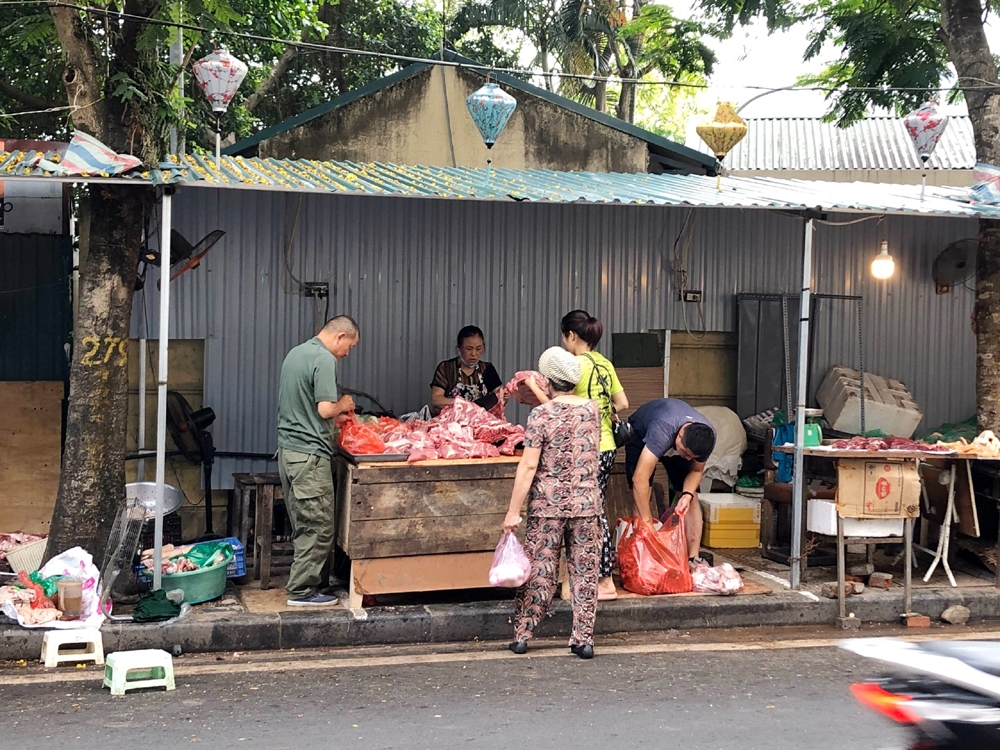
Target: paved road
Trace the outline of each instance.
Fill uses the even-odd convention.
[[[501,654],[497,646],[463,648],[402,648],[364,651],[180,658],[176,692],[139,693],[114,700],[100,685],[100,674],[88,669],[42,675],[30,667],[0,669],[0,692],[6,748],[144,748],[172,750],[200,745],[215,750],[247,748],[302,750],[340,748],[439,750],[495,750],[648,747],[687,750],[871,750],[903,746],[902,733],[854,703],[847,685],[869,672],[851,656],[837,649],[738,650],[722,645],[715,651],[643,653],[641,640],[621,642],[589,662],[578,660],[553,642],[530,658]]]

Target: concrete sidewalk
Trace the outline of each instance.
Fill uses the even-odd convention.
[[[184,652],[219,652],[485,640],[505,640],[511,637],[511,599],[453,603],[443,602],[374,607],[361,610],[338,608],[307,611],[252,611],[232,586],[218,605],[199,605],[187,618],[170,624],[106,623],[103,629],[107,651],[144,648],[180,649]],[[762,626],[834,625],[837,603],[806,592],[770,591],[764,593],[722,597],[688,595],[656,597],[629,597],[599,604],[597,634]],[[963,604],[972,610],[972,623],[1000,618],[1000,592],[986,586],[977,588],[921,588],[914,591],[913,610],[936,619],[951,604]],[[885,591],[868,591],[849,600],[849,608],[863,623],[898,622],[903,607],[900,588]],[[15,624],[0,625],[0,660],[38,660],[43,631],[22,629]],[[569,634],[572,614],[568,603],[556,600],[537,636],[561,636]]]
[[[273,576],[270,590],[261,591],[257,581],[229,587],[221,600],[196,606],[188,617],[170,624],[106,623],[103,629],[106,650],[179,647],[182,652],[213,652],[505,640],[512,637],[513,592],[499,589],[379,597],[377,605],[355,610],[346,609],[347,592],[334,587],[342,602],[339,606],[316,610],[287,607],[283,576]],[[715,551],[715,563],[730,562],[740,571],[746,589],[730,598],[696,594],[644,597],[619,590],[619,599],[599,604],[596,628],[598,636],[625,633],[765,626],[835,626],[838,602],[818,596],[823,583],[835,579],[835,568],[810,568],[803,573],[803,591],[788,590],[788,568],[762,558],[758,549]],[[927,584],[914,570],[913,611],[936,621],[947,607],[960,603],[970,608],[973,623],[1000,618],[1000,593],[988,579],[955,571],[959,588],[951,588],[940,569]],[[879,553],[875,556],[879,570],[892,572],[895,580],[889,590],[870,589],[848,599],[848,610],[863,623],[899,623],[903,611],[902,564]],[[43,631],[23,629],[0,616],[0,660],[38,660]],[[569,637],[572,612],[567,602],[556,599],[537,636]]]

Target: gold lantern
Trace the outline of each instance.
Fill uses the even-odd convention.
[[[720,168],[723,158],[747,135],[748,127],[745,121],[739,117],[732,104],[727,102],[720,102],[713,120],[698,125],[696,129],[697,134],[709,147],[718,159]],[[717,180],[717,189],[721,190],[721,170]]]

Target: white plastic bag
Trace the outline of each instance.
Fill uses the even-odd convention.
[[[11,602],[4,603],[0,611],[11,619],[16,621],[23,627],[32,628],[79,629],[86,628],[99,629],[106,619],[100,610],[100,572],[93,563],[92,555],[79,547],[75,547],[49,560],[40,570],[41,577],[47,578],[58,575],[76,578],[82,581],[82,599],[81,616],[78,620],[64,621],[58,620],[44,624],[27,624]]]
[[[737,571],[728,562],[712,568],[703,562],[695,567],[691,574],[692,575],[693,591],[703,593],[723,595],[731,595],[737,593],[743,589],[743,582]]]
[[[495,587],[516,588],[525,584],[531,576],[531,563],[514,533],[505,532],[498,543],[489,573],[490,584]]]

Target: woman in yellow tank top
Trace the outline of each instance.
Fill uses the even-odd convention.
[[[582,375],[573,395],[592,399],[597,402],[601,415],[600,465],[599,482],[602,500],[602,512],[600,516],[603,538],[599,570],[598,599],[603,600],[615,599],[617,594],[612,577],[613,550],[610,526],[603,508],[617,449],[612,428],[612,404],[617,412],[628,408],[629,402],[611,362],[596,350],[603,335],[603,324],[584,310],[575,310],[566,314],[561,321],[562,342],[565,349],[578,357]],[[549,398],[530,378],[527,383],[537,398],[544,404]]]

